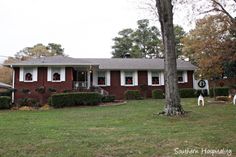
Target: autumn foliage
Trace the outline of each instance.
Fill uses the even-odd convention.
[[[198,76],[201,76],[208,79],[216,77],[221,77],[224,71],[223,64],[228,61],[236,61],[235,50],[235,40],[231,32],[232,25],[232,21],[226,16],[222,14],[218,14],[216,15],[209,15],[204,17],[204,18],[197,21],[195,29],[191,30],[189,33],[182,41],[184,45],[183,52],[185,56],[186,56],[198,67],[197,72]]]

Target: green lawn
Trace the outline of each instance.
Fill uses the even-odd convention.
[[[231,149],[233,153],[231,156],[236,156],[236,106],[231,105],[208,104],[204,107],[196,107],[196,99],[181,99],[185,110],[191,111],[187,116],[179,118],[173,117],[157,116],[152,114],[162,111],[163,107],[163,100],[153,100],[131,101],[124,105],[117,106],[73,108],[55,109],[47,111],[0,111],[0,157],[16,157],[20,156],[25,157],[73,157],[94,156],[98,157],[129,156],[137,157],[150,156],[156,157],[163,156],[182,156],[184,155],[175,155],[174,149],[178,148],[182,150],[189,148],[201,151],[202,148],[213,149]],[[200,151],[199,154],[185,155],[186,156],[201,156]],[[210,154],[205,156],[211,156]]]

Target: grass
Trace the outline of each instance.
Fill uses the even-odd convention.
[[[96,107],[73,108],[55,109],[47,111],[0,111],[0,156],[9,157],[56,157],[95,156],[101,157],[118,156],[142,157],[149,156],[157,157],[162,156],[201,156],[201,154],[176,155],[174,149],[178,148],[182,150],[187,149],[192,149],[201,150],[202,148],[213,149],[230,149],[234,153],[230,156],[236,156],[236,127],[235,123],[236,119],[236,106],[230,105],[209,104],[204,107],[197,107],[195,99],[183,99],[182,103],[185,110],[191,111],[187,116],[179,118],[174,117],[156,116],[152,114],[162,111],[164,102],[161,100],[152,100],[130,101],[125,105],[118,106]]]

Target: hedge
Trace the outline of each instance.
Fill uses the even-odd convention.
[[[109,96],[103,96],[102,98],[102,102],[114,102],[115,98],[115,96],[111,95],[107,95]]]
[[[222,88],[217,87],[219,88],[215,88],[215,96],[227,96],[229,95],[229,88],[225,87],[220,87]],[[213,97],[214,96],[213,93],[213,88],[211,88],[210,91],[210,97]]]
[[[126,90],[124,94],[126,99],[129,100],[141,100],[142,98],[141,94],[139,90],[127,90],[127,92]]]
[[[80,93],[67,93],[55,94],[51,96],[51,105],[56,108],[58,108],[70,106],[87,105],[96,105],[100,103],[102,99],[102,95],[98,93],[94,92],[82,92]]]
[[[0,109],[9,109],[11,104],[11,97],[7,96],[0,96]]]
[[[158,89],[154,89],[152,92],[152,98],[155,99],[164,99],[165,98],[164,93],[162,90]]]
[[[197,93],[198,92],[194,89],[190,88],[182,88],[184,89],[179,89],[179,93],[181,98],[193,98],[198,96]]]
[[[18,100],[18,106],[20,107],[25,106],[34,107],[38,107],[39,105],[38,101],[36,99],[32,98],[22,98]]]

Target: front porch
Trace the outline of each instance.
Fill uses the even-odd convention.
[[[91,66],[89,67],[84,67],[86,68],[80,67],[74,67],[73,70],[73,90],[86,89],[90,89],[90,88],[92,85],[93,79],[92,74],[93,76],[92,71],[93,71],[91,67]]]
[[[109,93],[105,90],[102,88],[98,86],[94,86],[93,84],[94,80],[93,82],[94,76],[93,78],[93,73],[96,69],[96,67],[91,67],[91,66],[89,67],[85,67],[87,68],[81,67],[74,67],[73,70],[73,86],[72,84],[73,91],[86,92],[97,92],[103,95],[109,95]]]

